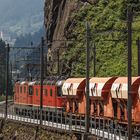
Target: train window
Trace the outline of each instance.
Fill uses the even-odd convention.
[[[36,87],[36,96],[38,96],[38,89]]]
[[[29,86],[29,95],[33,95],[33,87],[31,86]]]
[[[24,93],[26,93],[26,87],[24,85]]]
[[[59,88],[58,86],[57,91],[57,96],[61,96],[62,91],[60,86]]]
[[[44,94],[46,97],[48,93],[47,89],[44,89]]]
[[[22,93],[22,85],[20,88],[20,93]]]
[[[53,92],[51,88],[50,90],[50,96],[54,95],[53,94]]]

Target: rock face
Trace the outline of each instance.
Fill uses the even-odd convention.
[[[49,41],[58,40],[63,40],[65,39],[65,35],[64,33],[66,24],[69,22],[70,18],[72,13],[76,10],[79,3],[78,4],[77,0],[46,0],[45,3],[45,25],[47,33],[47,38]]]
[[[45,12],[45,19],[44,23],[46,28],[46,36],[48,43],[49,48],[48,53],[48,67],[47,69],[49,74],[56,70],[57,71],[56,69],[58,69],[57,62],[58,61],[57,54],[58,54],[57,50],[59,50],[56,48],[64,48],[65,46],[65,41],[63,40],[66,40],[65,29],[66,25],[67,25],[71,18],[72,13],[78,8],[79,2],[76,0],[46,0],[45,3],[44,14]],[[60,54],[60,51],[59,52]]]
[[[45,19],[44,23],[46,28],[46,36],[49,46],[49,53],[48,60],[49,60],[53,63],[49,63],[50,70],[50,72],[52,68],[54,71],[56,64],[56,60],[58,60],[56,56],[57,56],[56,49],[61,48],[65,48],[67,47],[66,43],[67,44],[65,40],[67,40],[67,34],[68,36],[67,29],[68,31],[70,27],[71,29],[73,25],[73,20],[74,20],[72,16],[75,13],[83,6],[84,2],[86,2],[90,4],[93,4],[97,2],[97,0],[46,0],[45,3],[44,13]],[[64,49],[60,51],[58,52],[61,53],[65,50]],[[49,68],[48,69],[49,71]]]
[[[45,0],[44,14],[45,18],[44,17],[45,21],[44,22],[46,29],[48,42],[49,41],[63,40],[66,39],[65,32],[66,29],[65,28],[73,19],[72,20],[72,15],[73,13],[78,11],[85,2],[90,3],[88,4],[93,4],[97,3],[98,0]],[[69,26],[71,26],[70,24]]]

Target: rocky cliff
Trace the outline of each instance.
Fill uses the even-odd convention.
[[[84,7],[85,2],[90,4],[94,4],[98,1],[96,0],[46,0],[45,2],[45,6],[44,10],[45,14],[45,19],[46,35],[49,46],[48,60],[49,60],[54,63],[49,63],[50,71],[56,70],[57,68],[56,64],[58,60],[57,55],[56,57],[57,53],[58,47],[59,49],[59,56],[67,47],[67,41],[69,38],[69,34],[74,25],[74,20],[73,16],[75,12],[76,13],[80,10],[83,5]]]
[[[46,0],[45,3],[45,10],[44,8],[45,14],[45,25],[47,33],[47,37],[48,41],[49,41],[65,40],[66,36],[65,32],[66,28],[71,27],[73,22],[71,21],[73,21],[72,17],[73,13],[76,13],[84,4],[86,2],[90,4],[93,4],[97,2],[97,0]]]

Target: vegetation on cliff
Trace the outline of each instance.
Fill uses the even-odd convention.
[[[127,74],[127,37],[126,16],[126,12],[127,4],[125,0],[112,0],[110,1],[100,0],[94,5],[88,4],[83,6],[78,12],[74,13],[72,18],[73,20],[73,28],[70,28],[66,26],[67,31],[66,34],[67,38],[70,39],[75,40],[74,42],[69,45],[69,49],[64,53],[62,58],[63,63],[73,62],[72,63],[72,75],[75,76],[85,76],[86,62],[86,57],[85,53],[86,49],[85,36],[86,32],[85,27],[85,21],[89,21],[91,31],[90,36],[90,40],[91,40],[90,44],[91,52],[90,50],[91,55],[90,60],[90,75],[93,76],[93,44],[95,44],[96,48],[96,75],[99,76],[126,76]],[[140,34],[139,32],[134,32],[133,35],[133,64],[132,68],[133,72],[133,75],[137,75],[137,52],[136,41],[135,41]],[[139,29],[139,21],[133,23],[133,28],[135,29]],[[137,4],[137,1],[133,1],[133,2]],[[97,30],[103,31],[101,32],[97,32]],[[139,17],[135,18],[139,20]]]

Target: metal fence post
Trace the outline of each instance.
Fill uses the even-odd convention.
[[[9,53],[10,49],[9,44],[7,44],[6,51],[6,92],[5,105],[5,118],[7,118],[8,102],[9,88]]]
[[[94,124],[95,132],[95,136],[96,134],[96,129],[97,125],[96,120],[96,115],[94,115],[94,120],[95,126]]]
[[[70,112],[70,119],[69,117],[70,121],[70,132],[72,132],[72,120],[73,122],[72,118],[73,120],[72,116],[72,112]]]
[[[107,121],[107,127],[108,135],[108,139],[110,139],[110,134],[109,136],[110,131],[109,126],[110,126],[109,119]]]
[[[104,140],[104,132],[105,124],[105,120],[103,116],[103,133],[102,137],[103,135],[103,140]]]

